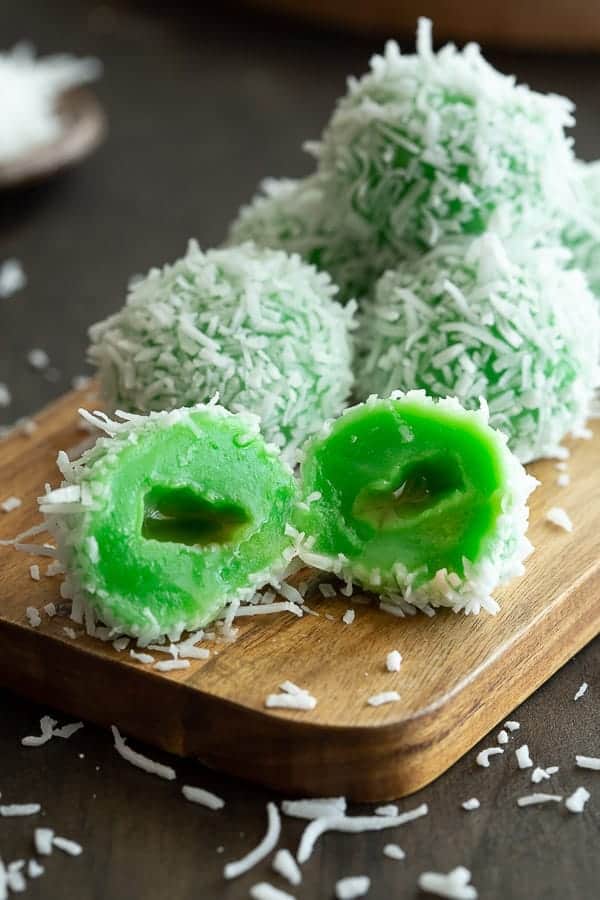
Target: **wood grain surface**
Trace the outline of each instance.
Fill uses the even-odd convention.
[[[63,630],[74,624],[62,616],[48,618],[41,608],[50,601],[60,604],[59,577],[33,582],[28,569],[33,560],[44,570],[48,557],[32,558],[7,547],[1,547],[0,630],[6,648],[0,658],[0,682],[41,702],[55,702],[68,713],[105,725],[115,723],[127,733],[179,755],[193,756],[216,768],[286,792],[329,796],[343,794],[360,801],[384,800],[412,793],[435,779],[600,631],[600,422],[593,440],[571,441],[569,466],[572,482],[568,489],[558,487],[555,463],[546,460],[530,468],[542,483],[531,501],[531,538],[536,548],[524,575],[499,592],[500,614],[467,617],[444,610],[431,619],[423,615],[401,619],[379,611],[367,597],[355,597],[356,622],[346,626],[340,619],[350,602],[341,595],[325,601],[317,589],[318,573],[304,570],[296,578],[317,580],[308,604],[317,614],[298,619],[290,613],[239,620],[240,637],[233,643],[215,643],[208,661],[192,661],[190,668],[162,674],[76,629],[76,641]],[[23,500],[23,507],[0,518],[0,537],[7,538],[39,521],[35,500],[46,482],[56,483],[55,459],[58,449],[74,448],[83,438],[77,427],[77,407],[95,402],[89,390],[69,394],[39,414],[33,434],[10,437],[0,445],[0,483]],[[307,689],[319,700],[315,711],[265,710],[265,697],[287,678]],[[576,524],[571,535],[544,520],[552,505],[563,505]],[[371,695],[392,689],[400,691],[400,701],[373,708],[366,702]],[[399,649],[405,659],[399,674],[387,673],[384,660],[391,649]],[[29,604],[41,612],[42,626],[32,629],[24,613]]]

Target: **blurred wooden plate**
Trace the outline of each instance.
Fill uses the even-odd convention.
[[[106,117],[95,95],[89,90],[84,88],[77,88],[65,92],[58,101],[58,110],[62,125],[61,135],[50,143],[38,146],[22,156],[7,163],[0,163],[0,190],[24,186],[43,180],[77,164],[95,150],[105,136],[106,130]]]

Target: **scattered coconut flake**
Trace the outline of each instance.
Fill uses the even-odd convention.
[[[366,876],[349,876],[341,879],[337,881],[335,890],[336,900],[354,900],[367,894],[370,888],[370,878]]]
[[[6,873],[6,883],[9,889],[10,890],[15,893],[20,893],[26,891],[26,880],[21,870],[24,868],[24,860],[20,859],[9,863]]]
[[[508,731],[512,732],[516,731],[520,729],[520,723],[516,721],[512,720],[511,720],[504,722],[505,728],[509,730]]]
[[[490,765],[489,758],[494,755],[503,754],[503,749],[499,747],[491,747],[483,750],[477,755],[476,760],[476,764],[487,769]]]
[[[73,640],[77,639],[78,635],[77,634],[73,628],[69,626],[64,626],[63,631],[66,635],[68,637]]]
[[[306,828],[302,836],[297,853],[297,861],[301,864],[305,863],[310,857],[318,838],[326,832],[334,831],[344,833],[361,833],[371,831],[377,831],[405,824],[429,813],[427,804],[421,804],[419,807],[395,817],[362,816],[350,817],[344,815],[328,816],[313,820]]]
[[[533,794],[522,796],[517,799],[517,805],[520,807],[526,807],[526,806],[542,804],[550,802],[562,802],[562,795],[555,795],[543,793],[533,793]]]
[[[393,804],[388,804],[381,806],[377,807],[374,811],[375,815],[382,816],[398,816],[398,809],[397,805]]]
[[[573,524],[567,512],[561,507],[556,506],[549,509],[545,517],[548,522],[570,533],[573,531]]]
[[[473,797],[461,803],[462,808],[467,811],[471,811],[480,808],[480,802],[477,798]]]
[[[569,473],[564,472],[557,475],[556,482],[557,486],[562,487],[566,487],[570,485],[571,481]]]
[[[326,583],[321,583],[317,586],[320,592],[324,598],[332,598],[336,596],[336,591],[332,584]]]
[[[60,836],[54,836],[52,842],[53,846],[72,856],[78,856],[83,852],[83,848],[76,842]]]
[[[56,606],[52,601],[43,607],[45,613],[51,618],[56,615]]]
[[[40,570],[38,564],[32,564],[29,569],[30,573],[30,577],[35,581],[40,581]]]
[[[113,647],[116,651],[121,652],[127,648],[130,640],[130,638],[126,636],[121,636],[113,641],[112,644]]]
[[[182,793],[185,798],[191,802],[204,806],[212,810],[221,810],[225,805],[224,800],[213,793],[198,787],[187,785],[182,785]]]
[[[390,859],[397,860],[403,860],[406,856],[405,852],[399,845],[395,844],[386,844],[383,849],[383,855]]]
[[[41,618],[37,609],[30,606],[26,608],[26,615],[29,625],[34,628],[38,627],[41,623]]]
[[[18,259],[10,258],[0,264],[0,298],[7,299],[11,297],[20,290],[24,288],[27,282],[24,270]]]
[[[347,805],[345,797],[335,797],[333,798],[315,798],[295,800],[284,800],[282,803],[282,811],[285,815],[296,818],[311,820],[328,817],[334,817],[342,815],[346,812]]]
[[[45,870],[43,866],[39,864],[37,860],[33,859],[30,859],[27,864],[27,876],[32,879],[39,877],[43,874]]]
[[[254,900],[294,900],[294,897],[288,893],[281,890],[266,882],[260,882],[250,888],[250,897]]]
[[[12,397],[10,391],[8,387],[4,382],[0,382],[0,407],[5,408],[9,406],[12,401]]]
[[[7,817],[28,816],[38,814],[41,810],[41,805],[38,803],[28,803],[24,804],[14,804],[0,805],[0,816]]]
[[[578,767],[593,770],[600,771],[600,757],[590,757],[582,755],[576,755],[576,763]]]
[[[279,690],[292,695],[308,694],[309,692],[305,689],[298,686],[294,683],[288,680],[286,680],[279,685]]]
[[[31,747],[35,747],[43,745],[52,738],[54,726],[58,723],[56,720],[48,716],[43,716],[40,721],[40,726],[41,734],[23,737],[20,743],[24,746]]]
[[[515,753],[519,769],[524,769],[529,768],[533,766],[533,762],[529,753],[529,749],[527,744],[525,744],[516,749]]]
[[[347,609],[342,617],[342,622],[347,625],[351,625],[355,619],[355,611],[352,609]]]
[[[227,864],[224,869],[224,877],[227,879],[235,878],[247,872],[271,853],[275,848],[279,840],[281,829],[281,821],[277,807],[274,803],[270,802],[267,805],[267,811],[268,821],[267,830],[263,839],[253,850],[240,860],[233,862]]]
[[[15,496],[10,496],[0,503],[0,507],[6,514],[22,506],[22,500]]]
[[[84,727],[84,723],[81,721],[70,723],[58,728],[53,729],[53,736],[64,739],[68,739],[78,731]]]
[[[370,696],[367,701],[368,705],[375,707],[390,703],[400,701],[400,696],[398,692],[394,690],[395,691],[386,691]]]
[[[583,682],[578,689],[574,697],[574,701],[576,701],[583,697],[587,691],[589,686],[587,682]]]
[[[471,874],[465,867],[459,866],[447,874],[443,874],[431,872],[424,872],[419,876],[418,885],[422,891],[451,900],[477,900],[478,894],[476,888],[470,884]]]
[[[509,739],[508,733],[505,729],[501,729],[498,733],[497,738],[497,743],[500,745],[504,745],[508,743]]]
[[[298,886],[302,880],[302,874],[294,858],[288,849],[283,848],[277,851],[273,860],[272,869],[295,886]]]
[[[540,767],[536,767],[533,771],[531,775],[531,783],[537,784],[544,780],[549,780],[552,774],[546,769]]]
[[[583,813],[585,805],[590,798],[590,792],[584,787],[580,785],[565,801],[566,808],[572,813]]]
[[[402,661],[402,657],[398,650],[393,650],[387,654],[386,661],[386,668],[388,672],[396,672],[400,671]]]
[[[43,349],[37,348],[33,348],[28,352],[27,357],[29,364],[33,369],[41,371],[45,369],[49,366],[50,360],[48,354]]]
[[[154,663],[155,659],[152,655],[146,653],[140,652],[135,651],[134,649],[130,649],[130,657],[138,661],[143,664],[150,664]]]
[[[288,694],[284,693],[268,695],[265,701],[265,708],[276,708],[305,711],[314,709],[317,704],[317,700],[307,692],[303,692],[298,694]]]
[[[126,761],[148,773],[156,775],[167,780],[173,780],[177,777],[173,768],[156,762],[130,748],[114,724],[111,728],[113,736],[115,749]]]
[[[176,670],[186,669],[190,667],[190,662],[186,659],[172,659],[170,660],[162,660],[154,664],[153,668],[158,671],[165,672]]]
[[[49,828],[36,828],[34,832],[34,843],[36,851],[39,855],[50,855],[52,851],[54,835],[54,831]]]

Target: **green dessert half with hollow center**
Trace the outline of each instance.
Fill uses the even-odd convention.
[[[382,594],[401,607],[449,606],[469,612],[498,609],[490,593],[498,584],[523,571],[522,563],[531,548],[525,537],[528,519],[526,500],[536,483],[508,450],[505,437],[488,426],[485,412],[467,412],[455,400],[434,401],[418,390],[407,394],[395,393],[388,399],[370,398],[367,403],[348,410],[322,435],[307,446],[301,472],[303,496],[294,524],[300,533],[299,552],[305,561]]]
[[[50,531],[57,537],[58,555],[67,573],[63,593],[121,632],[146,640],[202,626],[214,619],[226,606],[251,599],[259,587],[281,574],[293,552],[285,532],[298,491],[290,468],[282,462],[276,449],[262,440],[255,416],[232,414],[214,404],[142,416],[124,416],[125,422],[95,419],[110,433],[74,463],[59,457],[65,481],[60,489],[39,498]]]

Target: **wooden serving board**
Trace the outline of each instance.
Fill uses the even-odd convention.
[[[210,766],[291,794],[342,795],[361,801],[384,800],[412,793],[441,774],[600,631],[600,422],[594,422],[594,440],[571,441],[570,487],[557,488],[555,463],[546,460],[530,468],[543,484],[533,495],[530,536],[536,548],[524,576],[500,592],[501,613],[470,618],[444,611],[434,617],[394,618],[371,606],[357,603],[355,624],[345,626],[340,619],[351,603],[342,597],[325,600],[318,594],[307,601],[320,616],[277,615],[241,620],[239,640],[232,644],[212,644],[210,660],[192,661],[190,669],[161,674],[81,632],[74,641],[62,629],[73,624],[68,618],[42,616],[42,625],[35,630],[28,625],[24,609],[59,600],[59,578],[43,577],[49,558],[33,558],[0,546],[0,683],[29,697],[106,726],[116,723],[124,733],[177,754],[196,757]],[[37,430],[30,436],[15,434],[0,444],[0,501],[13,494],[23,499],[23,507],[0,516],[0,538],[12,537],[38,520],[34,501],[47,481],[57,484],[56,453],[80,443],[76,407],[95,403],[84,391],[67,395],[37,415]],[[287,678],[308,689],[318,700],[317,708],[309,712],[266,710],[263,701]],[[564,506],[576,525],[571,535],[544,521],[551,505]],[[401,701],[375,708],[366,705],[371,694],[398,689]],[[390,675],[385,668],[386,654],[397,648],[404,658],[400,673]],[[39,562],[43,576],[38,584],[30,578],[30,563]]]

